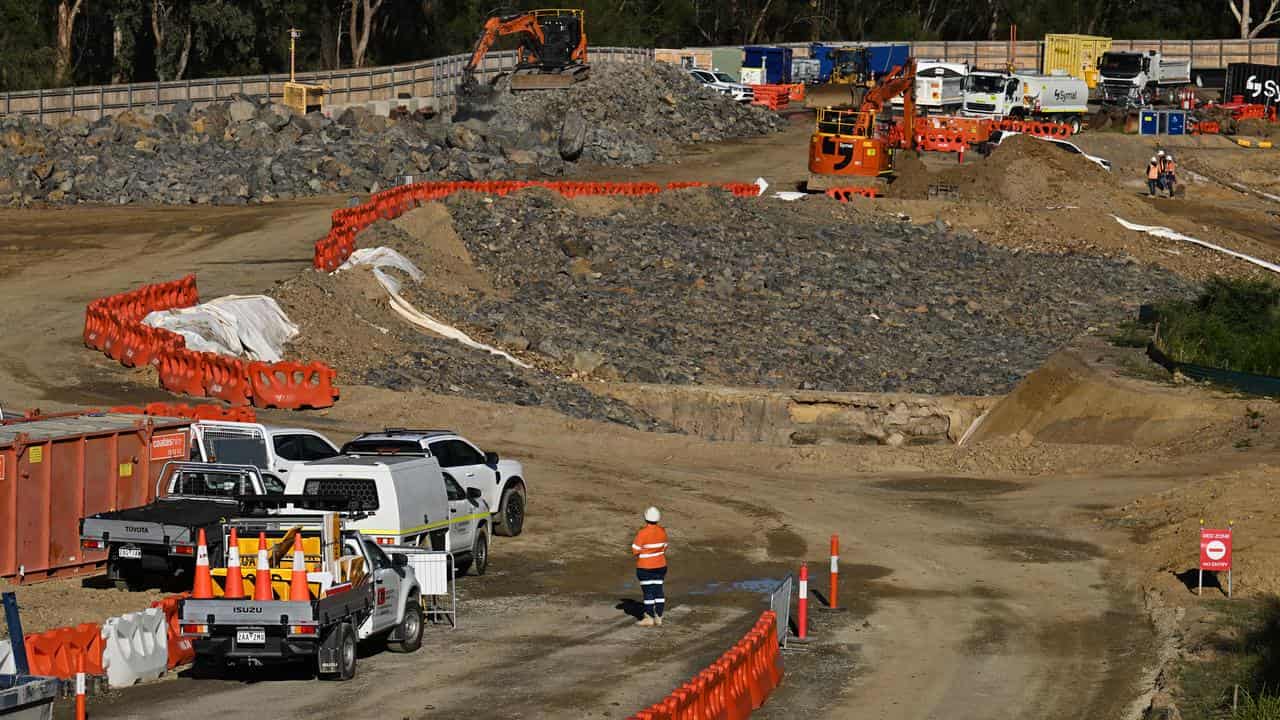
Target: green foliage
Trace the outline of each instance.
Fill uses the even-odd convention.
[[[1241,694],[1240,703],[1237,709],[1231,716],[1233,720],[1280,720],[1280,695],[1270,694],[1265,688],[1256,695],[1245,690]]]
[[[577,7],[586,10],[588,39],[592,45],[674,47],[835,40],[1004,40],[1015,22],[1021,38],[1036,38],[1047,32],[1086,32],[1123,37],[1231,37],[1238,32],[1224,0],[1205,3],[1177,0],[1160,3],[1059,2],[1052,0],[998,3],[993,0],[909,0],[905,4],[877,0],[531,0],[382,0],[366,55],[366,65],[389,64],[470,51],[485,18],[496,8],[524,10],[546,7]],[[146,82],[159,78],[216,76],[288,71],[288,29],[295,26],[304,32],[298,46],[298,70],[324,70],[351,65],[350,0],[85,0],[73,34],[72,61],[75,82],[85,84],[124,81]],[[55,39],[54,17],[58,0],[0,0],[0,91],[51,86]]]
[[[1201,647],[1193,648],[1192,657],[1204,658],[1185,662],[1177,671],[1177,683],[1180,688],[1178,703],[1182,716],[1188,720],[1223,718],[1238,720],[1280,720],[1280,652],[1280,600],[1271,597],[1261,601],[1215,599],[1210,606],[1214,611],[1215,634],[1199,642]],[[1236,714],[1231,713],[1234,692],[1238,684],[1240,692]]]
[[[1168,303],[1160,307],[1159,345],[1171,358],[1178,361],[1243,372],[1280,376],[1280,287],[1268,282],[1214,278],[1208,282],[1200,296],[1192,301]]]

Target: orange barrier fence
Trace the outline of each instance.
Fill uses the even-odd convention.
[[[655,195],[667,190],[695,187],[710,187],[705,183],[671,183],[664,187],[654,183],[634,182],[520,181],[452,182],[441,181],[417,183],[395,187],[372,195],[367,202],[357,206],[335,210],[331,217],[331,231],[314,244],[313,267],[324,272],[333,272],[348,259],[356,247],[355,236],[378,220],[395,218],[425,203],[442,200],[457,192],[469,191],[502,196],[528,188],[544,188],[568,197],[589,196],[642,196]],[[738,197],[753,197],[759,195],[759,187],[750,183],[731,183],[716,186],[728,190]],[[86,338],[90,320],[86,317]]]
[[[795,83],[787,86],[788,88],[789,100],[796,102],[800,102],[806,99],[806,87],[804,83]]]
[[[1203,120],[1191,124],[1190,132],[1194,135],[1201,134],[1220,134],[1221,129],[1219,121],[1212,121]]]
[[[191,640],[182,636],[180,625],[180,604],[182,600],[190,596],[190,592],[172,596],[151,603],[152,608],[161,608],[164,612],[166,620],[168,651],[168,668],[171,669],[194,662],[195,656],[194,650]]]
[[[765,611],[750,631],[733,647],[691,680],[675,690],[661,701],[633,715],[631,720],[693,720],[714,719],[737,720],[748,718],[753,711],[763,706],[770,694],[782,682],[783,672],[776,627],[776,615],[771,611]]]
[[[774,110],[782,109],[788,106],[791,100],[791,85],[752,85],[753,97],[751,103],[755,105],[761,105]]]
[[[92,301],[86,309],[83,341],[86,346],[99,350],[128,367],[151,365],[157,368],[160,385],[174,394],[221,399],[236,409],[248,406],[293,409],[331,407],[339,397],[334,370],[321,363],[304,364],[295,362],[251,363],[238,358],[186,349],[184,337],[171,331],[142,324],[142,320],[151,312],[195,305],[199,301],[195,276],[189,275],[177,281],[146,286],[121,294]],[[244,413],[222,412],[222,418],[245,417]],[[218,420],[218,411],[206,410],[204,416]],[[386,204],[382,211],[390,213],[392,205]]]
[[[134,406],[120,406],[109,408],[108,412],[115,413],[147,415],[161,417],[189,418],[199,420],[224,420],[240,422],[256,422],[256,414],[252,408],[242,407],[226,408],[216,405],[201,405],[193,406],[184,404],[150,403],[142,407]]]
[[[1016,132],[1043,137],[1070,138],[1073,133],[1070,125],[1061,123],[1016,120],[1008,118],[1000,120],[997,124],[997,129]]]
[[[869,187],[839,187],[828,189],[825,194],[828,196],[841,202],[847,202],[854,196],[873,198],[881,197],[883,194],[880,189]]]
[[[100,624],[87,623],[72,627],[59,628],[42,633],[25,635],[24,642],[32,675],[70,679],[76,676],[78,662],[83,661],[83,671],[92,675],[104,674],[103,661],[103,643]]]

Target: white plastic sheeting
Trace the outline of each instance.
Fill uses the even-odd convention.
[[[13,653],[12,645],[9,638],[0,639],[0,675],[12,674],[16,674],[16,662]]]
[[[521,368],[530,368],[531,366],[506,352],[475,340],[465,333],[418,310],[400,295],[400,282],[381,269],[387,267],[396,267],[418,282],[424,275],[410,260],[391,248],[379,247],[358,249],[351,256],[336,272],[362,265],[371,266],[375,275],[389,295],[391,309],[411,324],[472,348],[482,350],[501,357]]]
[[[142,320],[147,325],[170,330],[184,336],[188,349],[269,362],[282,360],[284,345],[298,334],[298,327],[291,322],[273,298],[260,295],[241,296],[230,295],[192,307],[152,312]]]
[[[1165,227],[1157,226],[1147,226],[1129,222],[1117,216],[1113,215],[1117,222],[1127,229],[1146,233],[1156,237],[1184,241],[1241,259],[1269,270],[1280,274],[1280,266],[1273,263],[1192,237],[1184,235]]]
[[[104,621],[100,632],[103,639],[103,666],[110,686],[114,688],[127,687],[139,682],[157,679],[166,671],[168,662],[168,646],[166,618],[161,608],[151,608],[138,612],[129,613]]]

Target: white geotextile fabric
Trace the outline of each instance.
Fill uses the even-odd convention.
[[[211,352],[267,362],[276,362],[282,359],[284,345],[298,334],[298,328],[289,319],[273,298],[260,295],[241,296],[232,294],[192,307],[152,312],[143,319],[144,324],[173,331],[185,337],[187,349],[204,352]]]
[[[1189,236],[1177,232],[1165,227],[1157,226],[1147,226],[1129,222],[1113,214],[1114,219],[1127,229],[1146,233],[1156,237],[1182,241],[1191,243],[1241,259],[1264,268],[1273,272],[1280,273],[1280,266],[1270,262]]]
[[[402,270],[417,282],[423,278],[423,274],[410,260],[389,247],[359,248],[334,273],[364,265],[372,266],[373,273],[389,295],[391,309],[412,324],[475,349],[479,349],[501,357],[522,368],[532,367],[506,352],[475,340],[460,330],[421,312],[398,294],[402,284],[396,279],[381,269],[387,267],[393,267]]]

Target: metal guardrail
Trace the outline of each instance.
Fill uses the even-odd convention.
[[[775,614],[777,625],[777,632],[780,644],[785,649],[789,631],[790,611],[793,582],[793,578],[789,573],[770,594],[769,600],[770,608]]]
[[[184,101],[199,106],[226,100],[236,93],[283,99],[284,84],[290,80],[287,74],[263,75],[21,91],[0,94],[0,114],[33,116],[41,122],[77,116],[91,120],[133,109],[150,108],[167,110]],[[463,79],[463,69],[470,56],[460,54],[393,66],[301,73],[297,74],[297,82],[325,85],[328,89],[326,103],[349,104],[406,97],[432,97],[440,108],[452,102]],[[603,47],[589,49],[588,60],[593,63],[624,62],[653,62],[654,55],[652,49]],[[515,51],[491,52],[484,60],[478,75],[486,80],[516,65]]]

